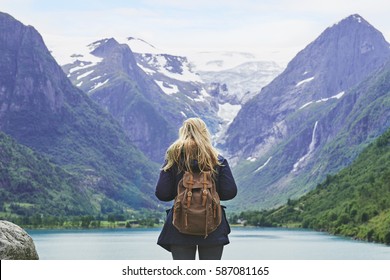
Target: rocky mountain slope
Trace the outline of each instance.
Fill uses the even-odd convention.
[[[36,152],[44,154],[54,163],[59,165],[79,178],[82,183],[82,188],[88,188],[93,194],[98,207],[102,207],[102,203],[107,200],[133,209],[156,207],[156,202],[154,198],[154,184],[158,171],[158,166],[151,163],[130,141],[123,132],[121,126],[106,112],[88,97],[85,93],[73,86],[49,52],[40,35],[33,27],[24,25],[7,14],[0,13],[0,130],[10,135],[20,143],[31,148]]]
[[[236,165],[235,173],[242,188],[240,199],[235,200],[237,205],[244,200],[253,207],[267,207],[285,202],[288,198],[298,196],[312,188],[330,173],[334,173],[352,162],[365,145],[384,132],[389,125],[390,107],[388,103],[389,96],[387,75],[389,68],[390,49],[382,34],[358,15],[352,15],[327,29],[315,40],[299,53],[288,65],[284,72],[277,77],[256,96],[245,104],[227,131],[222,148],[228,152]]]

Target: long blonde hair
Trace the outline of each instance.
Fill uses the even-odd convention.
[[[202,119],[198,118],[189,118],[183,122],[182,126],[179,130],[179,138],[167,149],[166,156],[166,164],[163,168],[164,172],[171,168],[174,164],[178,165],[180,171],[184,170],[192,171],[191,164],[194,160],[197,160],[200,171],[211,171],[215,172],[215,167],[219,165],[218,158],[218,151],[212,146],[211,137],[206,125]]]

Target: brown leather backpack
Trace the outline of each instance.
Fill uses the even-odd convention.
[[[222,217],[222,213],[219,196],[217,192],[215,183],[209,171],[204,172],[192,173],[185,170],[183,177],[179,182],[177,188],[177,195],[174,201],[173,216],[173,224],[181,233],[193,235],[200,235],[206,237],[220,225]]]

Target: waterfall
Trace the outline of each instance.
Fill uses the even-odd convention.
[[[254,173],[258,172],[259,171],[265,167],[270,161],[272,158],[272,156],[270,156],[266,162],[261,166],[254,171]]]
[[[294,164],[292,172],[296,172],[302,165],[310,155],[311,155],[315,148],[316,142],[316,133],[318,122],[319,121],[316,121],[313,130],[312,135],[311,142],[309,146],[308,152],[302,157]]]

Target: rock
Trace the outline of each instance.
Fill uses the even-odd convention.
[[[0,220],[0,260],[38,260],[39,258],[34,243],[32,239],[23,229],[16,225],[8,221]]]

